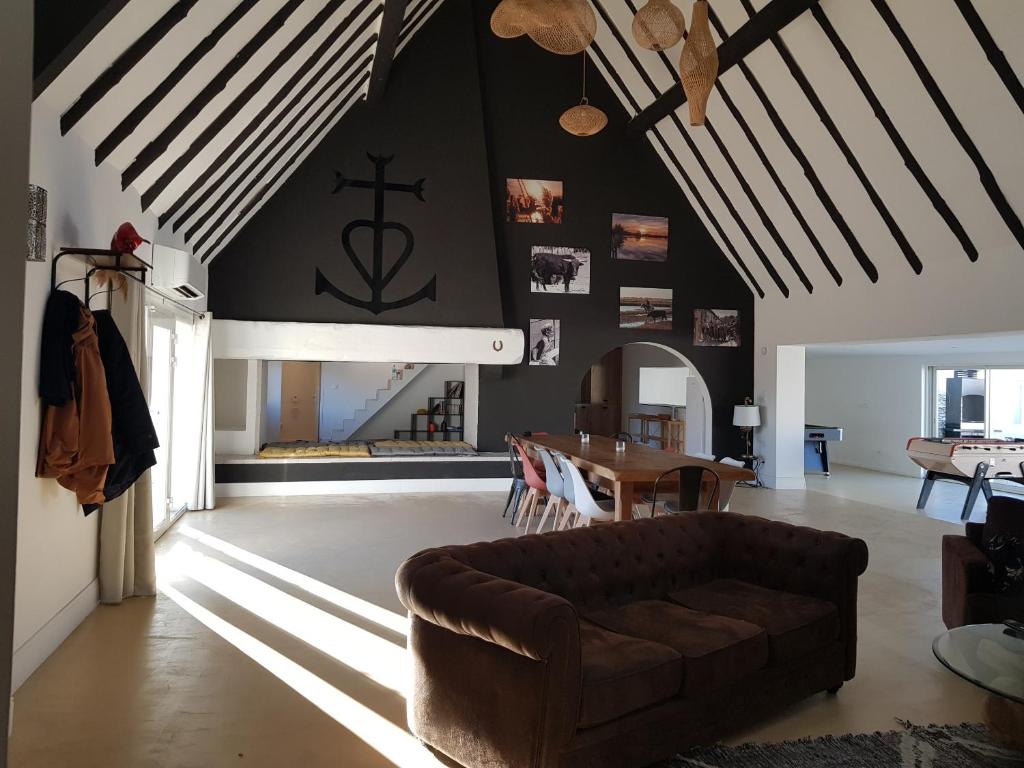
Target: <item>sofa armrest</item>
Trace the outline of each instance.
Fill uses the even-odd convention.
[[[400,600],[411,613],[444,629],[495,644],[515,653],[536,660],[546,660],[559,650],[579,654],[579,620],[574,606],[562,597],[479,571],[439,550],[427,550],[408,559],[396,573],[396,586]],[[557,648],[564,643],[575,638],[575,648]],[[568,634],[564,624],[572,628]]]
[[[950,629],[970,623],[967,614],[967,597],[971,592],[985,592],[988,584],[987,558],[970,538],[959,535],[944,535],[942,541],[942,614],[945,625]]]

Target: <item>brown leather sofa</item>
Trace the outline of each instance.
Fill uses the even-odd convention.
[[[866,543],[842,535],[729,513],[708,512],[676,515],[475,544],[426,550],[408,559],[395,576],[399,595],[412,616],[409,646],[413,659],[414,685],[408,703],[409,728],[440,755],[469,768],[629,767],[647,765],[698,744],[709,743],[738,726],[818,692],[838,689],[856,670],[857,579],[867,566]]]
[[[942,541],[942,614],[945,625],[950,629],[970,624],[999,623],[1010,617],[1024,622],[1024,594],[999,594],[994,590],[988,571],[988,560],[983,545],[998,534],[1024,538],[1024,501],[1006,496],[993,496],[988,503],[986,523],[966,523],[966,535],[944,535]]]

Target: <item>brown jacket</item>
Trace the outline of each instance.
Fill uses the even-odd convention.
[[[45,405],[36,475],[43,478],[55,478],[64,487],[75,492],[80,504],[95,503],[102,504],[104,500],[103,490],[108,468],[115,460],[111,432],[112,418],[103,365],[100,356],[94,317],[84,305],[80,311],[80,324],[72,336],[75,371],[73,398],[62,405]]]

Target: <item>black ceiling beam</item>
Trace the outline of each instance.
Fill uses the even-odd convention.
[[[785,124],[777,109],[745,61],[739,61],[738,66],[783,141],[801,168],[805,177],[815,192],[820,202],[847,243],[854,257],[872,283],[878,282],[879,272],[857,239],[850,226],[828,193],[808,157]],[[722,39],[726,38],[726,31],[712,8],[709,14],[710,19]]]
[[[186,55],[164,79],[145,98],[138,102],[111,132],[104,138],[95,151],[95,163],[98,167],[124,140],[128,138],[143,121],[171,91],[228,33],[250,10],[256,6],[258,0],[242,0],[239,4],[196,46]]]
[[[280,146],[279,157],[287,148],[289,133],[340,80],[340,85],[327,101],[330,101],[347,88],[357,76],[367,70],[370,60],[366,57],[356,63],[358,58],[367,54],[375,38],[370,37],[354,52],[340,69],[324,83],[302,108],[295,112],[273,140],[260,150],[261,141],[269,134],[269,129],[253,143],[251,153],[241,153],[232,165],[219,179],[221,185],[213,188],[209,196],[220,194],[217,198],[187,231],[184,236],[189,243],[201,228],[223,207],[231,201],[239,199],[239,188]],[[176,224],[177,225],[196,212],[209,198],[203,195]],[[247,161],[248,162],[233,184],[226,181]],[[222,218],[209,229],[208,233],[216,229]],[[201,238],[196,244],[197,250],[205,242]],[[279,127],[276,122],[272,127]]]
[[[216,173],[217,177],[210,186],[210,192],[195,201],[173,224],[173,231],[177,231],[238,168],[250,155],[241,152],[230,167],[226,167],[231,157],[248,141],[250,150],[260,146],[303,101],[308,94],[341,59],[382,11],[377,4],[374,9],[354,31],[343,21],[322,44],[238,134],[213,162],[208,164],[187,190],[180,195],[174,203],[160,214],[157,225],[162,227],[175,216],[188,201],[200,191]],[[347,34],[344,41],[332,55],[326,56],[331,46],[341,37]],[[377,37],[372,34],[354,56],[361,55]],[[315,65],[321,65],[302,87],[298,87],[301,80]],[[269,116],[287,99],[287,103],[280,110],[278,120],[268,121]],[[341,67],[342,72],[351,64],[352,58]],[[259,135],[250,141],[259,130]]]
[[[328,21],[344,4],[347,0],[329,0],[324,6],[281,50],[258,76],[249,82],[231,102],[202,131],[183,153],[178,156],[149,188],[140,196],[143,210],[148,209],[169,185],[243,109],[255,102],[255,98],[272,77],[308,43],[313,36],[323,30]],[[341,24],[342,28],[352,25],[371,0],[361,0],[354,10],[348,13]]]
[[[222,243],[237,223],[245,218],[262,200],[272,186],[286,173],[293,171],[299,164],[302,155],[317,139],[322,138],[320,134],[351,105],[358,92],[368,79],[368,73],[364,72],[360,78],[340,100],[325,120],[321,121],[294,153],[283,163],[275,174],[263,184],[260,190],[238,214],[230,225],[224,229],[219,237],[201,257],[201,262],[205,262],[218,252]]]
[[[1024,225],[1006,198],[990,168],[909,38],[885,0],[870,0],[904,52],[923,86],[965,152],[974,164],[979,174],[980,180],[992,203],[1019,244],[1024,248]]]
[[[105,96],[176,26],[185,19],[198,0],[181,0],[176,3],[147,30],[122,52],[107,69],[89,85],[81,95],[60,118],[61,135],[65,135]]]
[[[820,0],[773,0],[718,46],[719,76],[738,63]],[[645,131],[686,103],[686,96],[681,84],[677,82],[628,123],[627,132],[634,135]]]
[[[380,101],[385,93],[390,73],[394,60],[400,35],[403,27],[408,0],[384,0],[384,9],[370,75],[367,100],[372,103]]]
[[[271,18],[239,51],[181,112],[140,152],[138,156],[121,175],[121,188],[125,189],[168,149],[171,143],[219,93],[225,89],[230,81],[248,62],[284,25],[290,16],[302,6],[303,0],[289,0]]]
[[[672,163],[679,175],[702,210],[707,220],[713,227],[741,270],[761,299],[765,299],[765,293],[720,225],[693,182],[689,177],[675,153],[657,128],[656,126],[651,132],[658,140],[666,156]],[[601,61],[605,69],[615,82],[623,96],[628,100],[635,114],[640,113],[640,107],[617,71],[611,64],[596,41],[589,47]]]
[[[1024,113],[1024,87],[1003,52],[995,41],[981,17],[970,0],[954,0],[954,1],[985,53],[990,63],[997,73],[1019,108]]]
[[[890,140],[899,153],[906,167],[922,189],[937,212],[960,243],[970,261],[977,261],[978,251],[959,220],[923,169],[889,116],[844,42],[828,18],[823,7],[817,6],[811,9],[812,14],[846,66]]]
[[[730,201],[725,198],[724,194],[692,139],[679,121],[676,113],[672,112],[670,116],[684,140],[712,182],[721,193],[724,201],[746,236],[763,266],[785,297],[789,297],[788,287],[761,246],[753,237]],[[611,32],[622,51],[653,95],[657,92],[657,86],[637,57],[632,47],[625,39],[599,0],[593,0],[594,6]],[[726,150],[723,143],[718,142],[719,148],[754,208],[763,214],[763,210]],[[778,234],[775,230],[772,235],[783,252],[788,250]],[[797,271],[810,293],[811,287],[797,264]],[[775,229],[766,219],[766,214],[761,220],[771,232]],[[709,130],[713,130],[709,124]]]
[[[38,98],[45,90],[71,63],[82,51],[131,0],[109,0],[89,22],[71,41],[33,80],[33,99]]]

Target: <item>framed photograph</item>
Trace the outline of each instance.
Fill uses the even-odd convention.
[[[591,255],[589,249],[560,246],[534,246],[531,251],[531,292],[539,293],[589,294],[590,288]]]
[[[564,216],[563,181],[524,179],[506,179],[506,222],[511,223],[548,224],[561,224]]]
[[[652,262],[666,262],[668,258],[669,219],[664,217],[630,214],[612,213],[611,254],[613,259]]]
[[[640,330],[672,330],[672,315],[673,289],[640,287],[620,287],[619,316],[619,327]]]
[[[694,309],[694,346],[740,347],[739,310],[713,309]]]
[[[556,319],[531,319],[529,330],[529,353],[528,358],[530,366],[557,366],[559,359],[560,337],[560,321]]]

